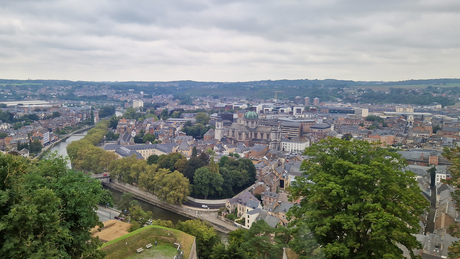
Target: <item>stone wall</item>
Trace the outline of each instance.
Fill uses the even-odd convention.
[[[196,238],[195,238],[191,248],[190,253],[188,259],[197,259],[197,255],[196,242]]]

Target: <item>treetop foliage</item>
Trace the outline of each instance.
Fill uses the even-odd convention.
[[[102,244],[97,238],[92,238],[90,231],[95,226],[103,226],[94,210],[102,195],[103,191],[99,182],[82,173],[67,169],[65,160],[60,157],[54,157],[37,162],[26,159],[20,156],[6,155],[0,154],[0,258],[104,258],[104,253],[96,249]]]
[[[304,154],[311,158],[303,162],[301,169],[305,171],[305,177],[297,177],[290,189],[293,199],[302,198],[300,205],[291,208],[290,214],[295,217],[292,226],[296,225],[296,233],[305,233],[296,237],[293,242],[303,242],[303,245],[296,245],[297,253],[305,256],[315,254],[320,246],[322,253],[328,258],[384,258],[390,256],[394,258],[403,258],[402,251],[396,244],[404,245],[415,258],[412,249],[417,248],[421,245],[413,235],[419,232],[419,216],[425,211],[429,204],[422,195],[412,172],[403,170],[407,163],[398,153],[392,152],[376,143],[371,144],[365,141],[348,141],[333,138],[324,140],[307,148]]]

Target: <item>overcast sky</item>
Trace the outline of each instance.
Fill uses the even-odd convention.
[[[460,0],[274,0],[142,0],[0,0],[0,78],[25,79],[55,79],[107,81],[141,80],[148,81],[184,80],[217,81],[243,81],[269,79],[323,79],[327,78],[361,80],[398,80],[432,78],[460,78]]]

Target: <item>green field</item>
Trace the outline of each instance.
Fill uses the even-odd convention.
[[[126,235],[111,241],[104,244],[100,249],[104,250],[107,254],[106,258],[120,259],[127,258],[171,258],[178,253],[173,243],[177,243],[181,244],[181,248],[184,252],[184,258],[188,258],[194,239],[194,237],[178,230],[151,225],[132,232]],[[145,246],[149,243],[155,246],[146,250]],[[145,250],[138,254],[136,250],[141,247]],[[158,243],[157,247],[154,245],[156,241]]]

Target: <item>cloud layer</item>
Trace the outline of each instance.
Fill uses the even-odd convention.
[[[0,78],[30,78],[109,81],[144,80],[154,81],[165,80],[237,81],[266,79],[329,78],[360,80],[398,80],[428,78],[459,78],[460,38],[460,2],[456,0],[394,0],[380,1],[358,0],[257,0],[177,0],[173,1],[107,0],[2,0],[0,6]]]

